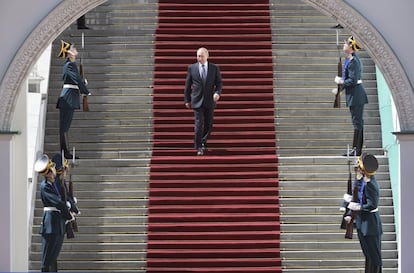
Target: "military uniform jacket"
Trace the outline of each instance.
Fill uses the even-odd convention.
[[[44,235],[49,234],[63,235],[65,232],[65,221],[72,218],[70,213],[66,205],[66,202],[62,201],[60,196],[51,183],[45,179],[41,182],[40,187],[41,199],[43,203],[44,207],[54,207],[61,211],[44,211],[43,216],[43,220],[40,229],[40,233]]]
[[[185,85],[184,95],[184,99],[185,103],[191,103],[192,108],[198,108],[202,107],[210,108],[214,108],[216,104],[213,99],[213,95],[216,93],[221,95],[222,91],[222,79],[219,67],[212,63],[208,62],[207,74],[205,82],[202,80],[199,69],[199,64],[198,62],[189,66],[188,68]]]
[[[75,62],[71,62],[68,58],[63,67],[63,83],[68,84],[75,85],[79,87],[79,89],[69,88],[63,88],[59,97],[56,108],[65,109],[80,109],[80,93],[87,95],[89,92],[82,79],[76,64]]]
[[[370,182],[364,182],[364,178],[358,181],[358,186],[361,191],[362,183],[365,183],[362,194],[362,203],[361,210],[357,214],[356,223],[356,227],[362,232],[363,236],[378,236],[382,234],[382,224],[380,216],[377,210],[379,203],[379,194],[380,196],[379,186],[374,176],[372,176]]]
[[[346,66],[345,64],[344,71],[344,83],[343,87],[345,90],[346,100],[346,104],[348,107],[366,104],[368,103],[367,95],[365,90],[361,83],[361,79],[363,67],[361,62],[359,58],[355,53],[353,55]]]

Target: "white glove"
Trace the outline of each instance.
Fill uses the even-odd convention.
[[[348,224],[351,222],[352,217],[350,216],[345,216],[344,219]]]
[[[359,203],[354,202],[350,202],[348,206],[348,208],[352,210],[353,211],[360,211],[361,209],[361,207]]]
[[[84,80],[84,85],[87,86],[88,84],[88,82],[86,78]]]
[[[333,88],[332,91],[332,92],[335,96],[336,94],[337,96],[338,90],[337,88]]]
[[[352,195],[350,195],[346,193],[345,192],[343,199],[345,202],[350,203],[352,200]]]
[[[74,203],[77,204],[77,198],[75,197],[73,197]]]
[[[71,203],[68,201],[66,201],[67,208],[70,209],[71,209]]]
[[[73,213],[71,211],[70,215],[71,213],[71,219],[65,221],[65,225],[69,223],[70,222],[74,221],[75,219],[75,217]]]
[[[344,79],[343,81],[342,77],[336,76],[334,82],[335,80],[335,83],[339,84],[343,84],[344,83]]]

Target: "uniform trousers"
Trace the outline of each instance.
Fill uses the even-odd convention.
[[[64,238],[64,234],[43,234],[42,237],[42,254],[43,252],[42,261],[42,268],[47,268],[52,265],[57,259],[59,255],[63,242]]]
[[[362,251],[367,260],[373,265],[378,266],[382,266],[381,249],[381,236],[379,235],[368,236],[364,236],[361,231],[358,228],[357,231]]]
[[[364,104],[360,105],[352,106],[349,107],[351,115],[352,121],[353,126],[355,130],[363,130],[364,123],[363,116],[364,108]]]

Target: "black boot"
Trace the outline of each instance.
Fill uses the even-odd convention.
[[[42,267],[41,270],[41,272],[50,272],[49,267]]]
[[[60,151],[64,153],[64,157],[67,159],[72,159],[73,157],[73,156],[70,151],[69,151],[67,147],[68,143],[68,133],[60,132]],[[79,157],[77,156],[75,156],[75,159],[79,159]]]
[[[56,259],[54,262],[53,261],[50,267],[50,272],[58,272],[58,268],[57,261]]]
[[[86,26],[85,17],[85,15],[82,16],[77,19],[77,28],[80,29],[88,29],[90,28]]]
[[[370,264],[369,260],[365,259],[365,273],[371,273],[371,262]]]
[[[343,156],[355,156],[357,152],[356,153],[356,149],[358,141],[359,130],[354,129],[353,140],[353,142],[351,150],[348,150],[347,153],[343,154]]]
[[[360,156],[362,152],[363,142],[363,130],[357,130],[358,132],[357,137],[357,141],[355,146],[353,147],[355,147],[356,155],[359,156]]]

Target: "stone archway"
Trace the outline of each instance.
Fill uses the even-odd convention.
[[[400,120],[401,131],[414,131],[414,94],[407,76],[397,58],[386,42],[372,25],[357,12],[343,1],[319,0],[304,0],[304,1],[327,15],[335,17],[339,23],[348,29],[351,29],[353,33],[362,43],[382,72],[391,90],[396,105]],[[0,131],[9,131],[11,124],[12,114],[14,110],[18,90],[29,70],[45,48],[62,32],[71,24],[73,20],[106,1],[107,0],[65,0],[60,4],[40,23],[26,40],[15,56],[5,75],[2,83],[0,87]]]
[[[304,0],[304,2],[314,7],[325,14],[333,17],[343,26],[348,29],[352,30],[352,34],[363,44],[365,49],[373,59],[383,74],[391,91],[399,116],[401,131],[413,131],[414,127],[414,95],[412,87],[408,78],[398,59],[386,42],[374,27],[359,13],[343,1],[321,0]]]
[[[49,45],[76,19],[90,10],[107,1],[108,0],[64,0],[50,13],[48,14],[27,38],[21,48],[19,49],[5,74],[0,87],[0,131],[9,131],[11,126],[12,119],[16,101],[18,96],[18,91],[26,76],[31,68],[40,56],[45,48]]]

